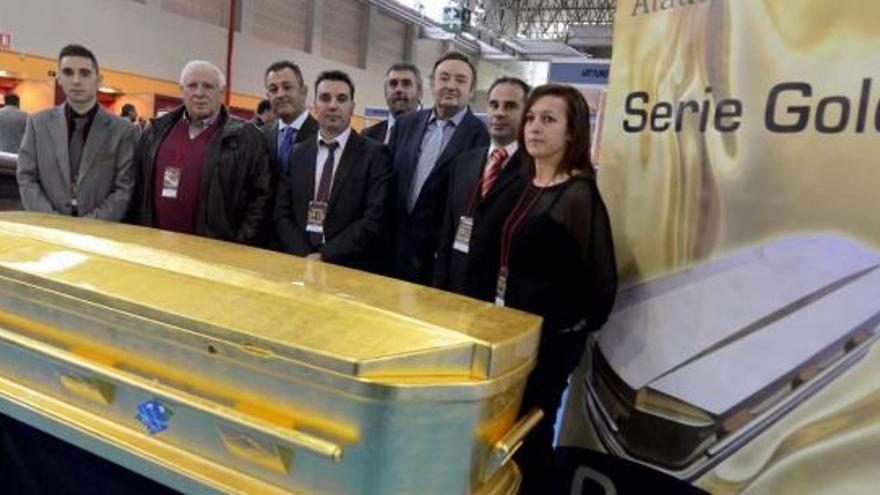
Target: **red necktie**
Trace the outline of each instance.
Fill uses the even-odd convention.
[[[492,187],[500,174],[503,164],[508,157],[508,154],[505,148],[497,148],[491,153],[485,174],[481,184],[481,196],[485,197]]]

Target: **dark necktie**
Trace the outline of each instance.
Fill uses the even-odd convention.
[[[328,143],[321,140],[320,144],[328,149],[328,155],[324,162],[320,177],[317,191],[314,200],[325,204],[329,203],[331,192],[334,173],[335,151],[339,146],[339,142],[333,141]],[[310,232],[309,235],[310,244],[316,248],[320,246],[324,243],[324,235],[314,232]]]
[[[87,120],[87,117],[73,117],[71,120],[73,127],[69,142],[69,167],[71,183],[71,189],[75,197],[78,177],[78,173],[84,147],[85,133],[84,133]]]
[[[282,174],[286,173],[288,169],[289,158],[290,152],[293,146],[297,132],[292,126],[288,126],[284,131],[281,144],[279,150],[278,161],[279,169]]]
[[[481,196],[485,197],[499,177],[503,164],[507,158],[508,154],[505,148],[497,148],[491,153],[484,178],[481,183]]]

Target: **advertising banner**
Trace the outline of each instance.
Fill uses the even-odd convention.
[[[686,1],[626,0],[618,2],[610,92],[607,105],[616,111],[607,115],[603,161],[610,165],[603,175],[607,187],[615,187],[615,227],[629,251],[619,260],[630,277],[648,277],[686,266],[720,251],[757,242],[784,232],[834,230],[880,247],[880,196],[872,187],[880,181],[880,168],[875,158],[880,147],[880,31],[874,27],[880,19],[880,3],[864,0],[829,2],[814,0],[694,0]]]
[[[647,466],[713,493],[869,493],[880,481],[880,346],[875,345],[880,321],[880,33],[880,2],[864,0],[618,0],[609,87],[604,112],[599,181],[612,221],[619,269],[625,282],[612,315],[591,349],[581,408],[590,423],[590,442],[599,449]]]

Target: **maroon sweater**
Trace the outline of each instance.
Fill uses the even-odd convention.
[[[184,233],[195,234],[195,229],[201,179],[211,138],[216,130],[216,123],[203,131],[191,141],[188,134],[188,125],[184,118],[180,118],[164,139],[157,152],[153,180],[154,214],[154,226],[161,229]],[[180,174],[176,197],[163,197],[166,173],[170,166],[179,169]]]

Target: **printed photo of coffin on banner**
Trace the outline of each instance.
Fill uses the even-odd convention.
[[[880,479],[877,461],[880,450],[880,255],[880,161],[880,32],[876,28],[880,5],[876,1],[826,2],[815,0],[709,0],[682,2],[619,0],[614,29],[614,49],[603,122],[599,182],[611,216],[623,286],[611,318],[596,337],[573,381],[558,445],[585,447],[646,467],[711,493],[873,493]]]

